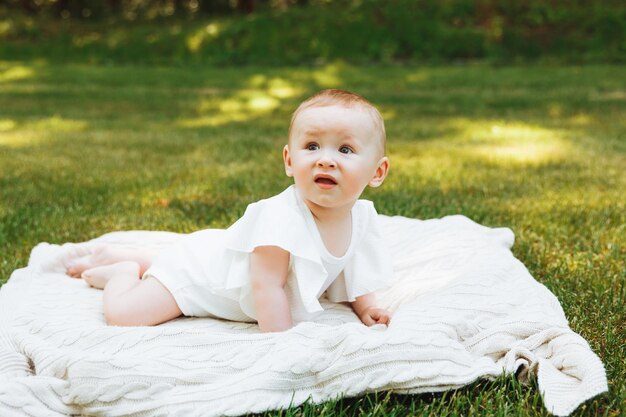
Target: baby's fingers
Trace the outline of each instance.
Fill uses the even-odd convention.
[[[390,315],[387,311],[381,310],[383,311],[376,311],[372,313],[372,317],[375,319],[378,324],[388,324],[390,320]]]
[[[377,324],[375,318],[371,317],[371,315],[366,313],[361,317],[360,318],[363,323],[368,326],[371,326]]]

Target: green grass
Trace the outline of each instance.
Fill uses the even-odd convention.
[[[248,203],[281,191],[290,183],[283,173],[281,153],[291,112],[302,98],[323,87],[341,87],[359,92],[378,104],[386,119],[391,173],[382,188],[365,193],[382,213],[427,219],[460,213],[488,226],[508,226],[517,234],[513,253],[559,298],[573,329],[585,337],[606,366],[611,391],[579,408],[575,415],[626,415],[626,274],[626,118],[626,89],[623,66],[567,67],[530,66],[494,68],[486,66],[444,67],[353,67],[340,63],[311,68],[189,68],[58,65],[26,62],[0,62],[0,282],[5,282],[12,270],[26,265],[30,249],[39,242],[83,241],[113,230],[143,229],[187,232],[208,227],[226,227],[240,216]],[[463,389],[439,394],[410,396],[377,394],[315,406],[307,405],[272,415],[349,415],[362,412],[371,415],[545,415],[536,385],[521,386],[509,376],[492,382],[480,381]]]

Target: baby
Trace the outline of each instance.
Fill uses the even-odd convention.
[[[384,287],[392,272],[390,258],[384,246],[377,224],[377,214],[371,202],[359,198],[366,186],[379,187],[389,171],[389,161],[385,154],[385,132],[383,118],[373,105],[358,95],[345,91],[332,89],[319,92],[299,105],[292,117],[287,145],[282,149],[286,174],[294,179],[294,184],[278,195],[249,205],[242,217],[226,230],[208,229],[185,235],[174,247],[159,251],[100,244],[88,255],[72,260],[67,267],[67,275],[82,278],[91,286],[103,289],[104,314],[107,324],[121,326],[157,325],[182,315],[219,318],[238,321],[257,322],[263,332],[283,331],[292,327],[294,322],[309,320],[323,310],[318,300],[325,292],[329,301],[349,303],[364,325],[389,324],[391,313],[377,306],[374,291]]]

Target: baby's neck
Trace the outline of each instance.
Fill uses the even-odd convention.
[[[344,221],[350,218],[353,205],[354,207],[354,202],[340,207],[334,207],[330,208],[317,205],[314,203],[306,200],[305,203],[311,212],[314,218],[318,224],[331,224]]]
[[[329,253],[336,257],[341,257],[347,252],[352,238],[352,221],[351,212],[354,202],[345,206],[332,208],[318,206],[310,202],[305,202],[311,212],[324,245]]]

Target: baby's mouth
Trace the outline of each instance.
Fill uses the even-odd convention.
[[[316,183],[321,184],[336,185],[336,182],[333,180],[329,178],[317,178],[315,181]]]
[[[337,185],[337,181],[331,176],[330,175],[318,174],[314,179],[314,181],[319,188],[323,190],[328,190],[332,189]]]

